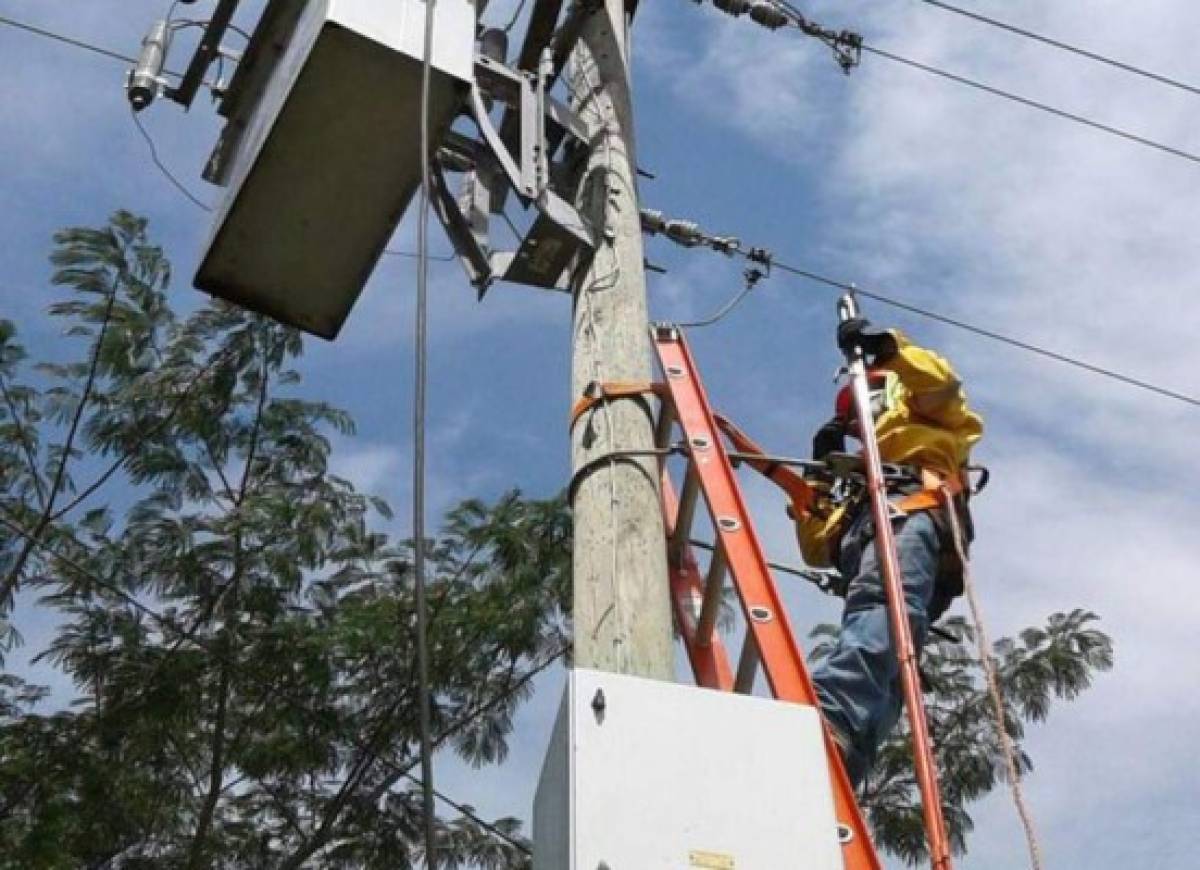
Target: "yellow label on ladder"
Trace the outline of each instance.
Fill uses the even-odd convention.
[[[698,870],[735,870],[735,864],[733,856],[729,854],[704,851],[692,850],[689,854],[689,867]]]

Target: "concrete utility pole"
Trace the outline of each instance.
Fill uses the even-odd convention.
[[[647,380],[651,377],[643,248],[638,201],[629,61],[630,53],[626,0],[606,0],[586,24],[568,70],[576,107],[603,130],[587,159],[576,201],[578,209],[604,233],[591,264],[574,284],[572,393],[578,398],[593,381]],[[577,666],[664,680],[673,680],[673,644],[665,543],[656,460],[648,457],[602,463],[579,481],[574,498],[574,653]],[[579,469],[594,458],[615,451],[653,448],[653,420],[649,403],[632,397],[601,404],[580,419],[572,434],[573,468]]]

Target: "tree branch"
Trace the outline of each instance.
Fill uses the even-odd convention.
[[[221,797],[224,768],[225,733],[231,678],[229,664],[222,661],[218,679],[218,702],[213,729],[208,793],[197,822],[186,865],[187,870],[198,870],[202,867],[206,840],[210,832],[216,808]]]
[[[88,375],[70,425],[56,473],[41,516],[33,531],[33,537],[27,539],[12,567],[0,585],[0,609],[9,601],[16,589],[20,575],[35,546],[33,538],[38,538],[50,523],[54,504],[66,477],[66,470],[78,431],[97,379],[104,342],[115,305],[120,278],[118,274],[113,281],[91,358]]]
[[[3,375],[0,375],[0,390],[11,415],[17,430],[18,437],[28,464],[29,470],[38,498],[40,509],[44,511],[46,507],[46,494],[40,472],[37,466],[36,455],[31,441],[24,425],[18,414],[18,410],[9,390]]]
[[[196,373],[179,395],[167,415],[150,427],[117,459],[91,484],[85,488],[69,503],[51,515],[50,520],[57,521],[74,509],[107,483],[136,453],[145,443],[167,427],[182,409],[189,395],[201,381],[207,375],[221,362],[232,353],[232,349],[227,349],[214,357]],[[232,489],[228,491],[232,499]]]

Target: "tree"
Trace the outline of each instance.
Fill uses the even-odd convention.
[[[926,685],[926,710],[941,777],[941,791],[953,852],[964,855],[973,822],[965,806],[989,793],[1005,778],[1006,765],[980,662],[969,643],[975,639],[973,628],[963,617],[951,617],[930,640],[922,655],[922,672]],[[1002,638],[993,644],[992,657],[1005,706],[1005,725],[1014,742],[1017,768],[1023,775],[1033,769],[1032,761],[1019,745],[1027,723],[1045,721],[1053,699],[1072,700],[1089,687],[1096,672],[1110,670],[1113,660],[1111,639],[1093,626],[1099,617],[1089,611],[1080,609],[1049,615],[1045,628],[1030,627],[1020,632],[1017,639]],[[915,777],[907,719],[902,717],[900,725],[880,749],[876,764],[864,785],[860,799],[880,847],[915,866],[928,858],[919,787]],[[837,628],[827,625],[814,629],[814,658],[828,656]]]
[[[370,528],[389,508],[329,472],[330,434],[353,431],[344,412],[294,395],[301,338],[294,331],[218,302],[180,319],[166,303],[170,267],[141,220],[121,211],[105,227],[57,233],[53,282],[69,292],[50,311],[85,348],[80,361],[42,363],[30,371],[13,325],[0,326],[0,600],[9,642],[16,640],[9,616],[22,589],[62,620],[44,657],[70,676],[81,696],[72,708],[45,715],[35,706],[45,693],[8,674],[0,685],[0,867],[301,867],[405,867],[419,860],[420,802],[411,771],[417,738],[413,673],[413,594],[409,546]],[[515,493],[493,506],[470,501],[453,512],[430,557],[431,635],[438,736],[475,765],[503,760],[514,710],[529,691],[529,679],[565,650],[568,534],[561,503],[524,500]],[[453,866],[523,867],[526,846],[513,819],[486,826],[467,812],[451,811],[439,827]]]
[[[54,283],[68,292],[50,311],[83,346],[80,360],[29,365],[14,325],[0,321],[0,641],[19,641],[9,615],[34,597],[61,620],[44,656],[71,678],[80,696],[69,708],[43,713],[47,691],[10,674],[0,675],[0,868],[410,867],[421,861],[410,546],[377,530],[390,508],[330,473],[331,433],[352,433],[351,419],[330,405],[301,398],[292,362],[303,349],[297,333],[219,302],[180,318],[166,302],[171,268],[141,219],[120,211],[101,229],[70,229],[56,235]],[[571,524],[565,499],[533,500],[513,492],[492,504],[468,500],[450,512],[430,551],[430,638],[437,741],[477,766],[503,761],[515,711],[531,690],[531,679],[565,653],[569,639]],[[945,776],[944,791],[956,850],[964,852],[971,823],[966,806],[998,785],[1001,763],[965,621],[949,621],[955,640],[937,639],[926,652],[931,724]],[[994,644],[1012,733],[1046,717],[1053,698],[1071,700],[1111,663],[1111,645],[1088,612],[1076,610]],[[914,863],[923,856],[922,820],[903,733],[886,744],[865,792],[866,808],[881,848]],[[515,818],[486,823],[467,808],[446,803],[438,827],[451,866],[505,869],[526,866],[528,845]],[[813,655],[823,655],[833,628],[821,627]]]

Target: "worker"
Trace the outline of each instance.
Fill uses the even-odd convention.
[[[945,358],[913,344],[899,330],[873,331],[865,319],[854,317],[838,324],[837,343],[846,355],[861,347],[868,370],[870,401],[882,461],[889,466],[888,491],[896,546],[915,649],[920,649],[930,626],[962,591],[962,571],[946,510],[957,510],[966,546],[972,534],[966,504],[969,449],[982,437],[982,419],[969,408],[959,380]],[[878,748],[898,721],[903,699],[897,654],[892,643],[882,574],[875,550],[871,504],[863,485],[854,494],[837,498],[828,489],[797,515],[797,531],[804,558],[813,567],[836,567],[841,574],[845,600],[840,631],[832,651],[814,667],[812,675],[823,712],[842,753],[851,782],[858,788],[871,770]],[[814,459],[820,461],[845,451],[845,436],[860,437],[850,385],[838,393],[834,417],[817,431],[813,445]]]

